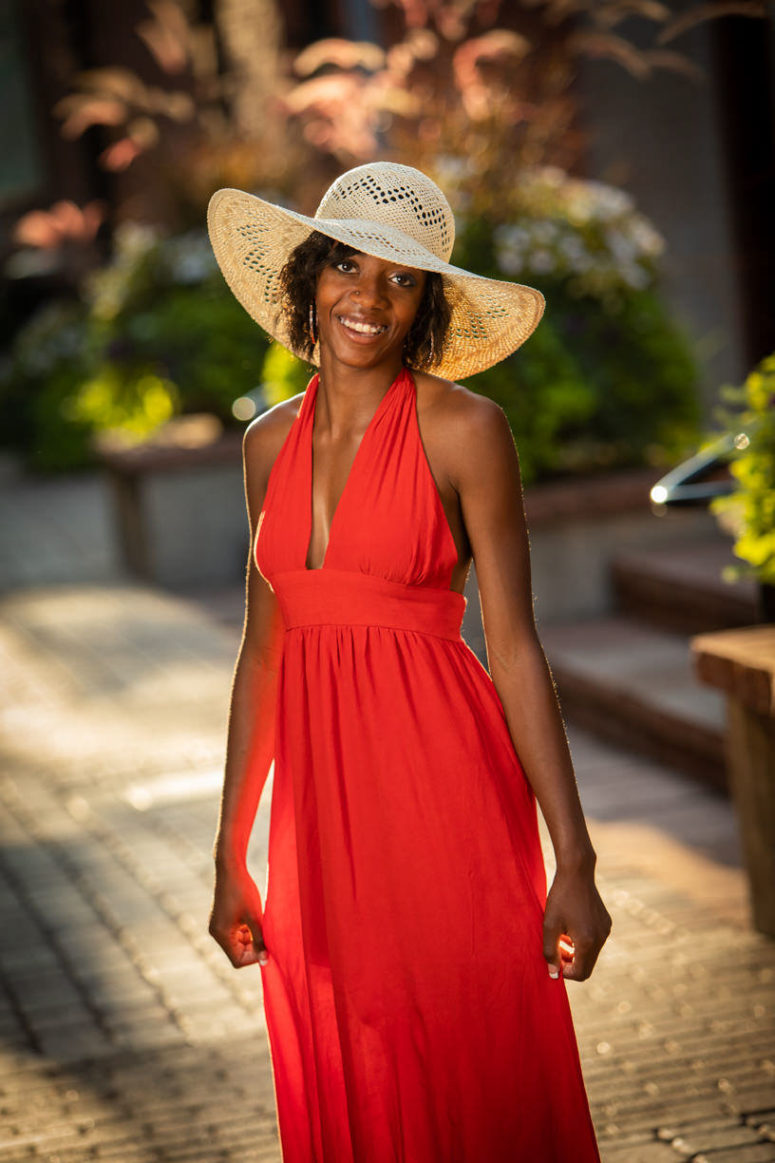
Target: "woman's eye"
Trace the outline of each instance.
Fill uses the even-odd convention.
[[[402,287],[410,288],[416,286],[416,280],[413,275],[407,272],[396,272],[391,277],[392,281]],[[357,273],[358,267],[356,261],[351,258],[345,258],[333,264],[334,269],[344,274]]]

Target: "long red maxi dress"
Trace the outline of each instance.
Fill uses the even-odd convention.
[[[314,376],[272,470],[255,541],[256,564],[277,595],[286,628],[279,680],[264,929],[269,961],[261,970],[283,1163],[599,1163],[564,979],[550,979],[541,948],[546,887],[534,795],[520,765],[494,684],[459,632],[466,599],[449,587],[457,552],[419,435],[414,378],[404,369],[384,395],[362,440],[331,526],[323,568],[309,571],[305,564],[311,532],[312,438],[318,377]]]

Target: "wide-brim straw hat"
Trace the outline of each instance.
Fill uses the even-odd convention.
[[[231,290],[253,319],[270,335],[303,359],[309,358],[292,345],[278,277],[292,250],[315,230],[363,253],[441,275],[451,311],[451,321],[442,355],[428,370],[446,378],[462,378],[486,369],[516,350],[533,333],[544,311],[544,297],[536,288],[480,276],[449,263],[455,236],[454,216],[445,195],[431,179],[415,168],[390,162],[373,162],[347,171],[331,185],[312,218],[236,189],[218,189],[208,206],[208,231],[216,259]],[[319,345],[314,348],[313,362],[319,363]]]

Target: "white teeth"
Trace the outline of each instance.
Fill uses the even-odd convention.
[[[382,333],[386,329],[385,327],[358,322],[344,317],[340,317],[340,321],[347,327],[360,333],[375,335]]]

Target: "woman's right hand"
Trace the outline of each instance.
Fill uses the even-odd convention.
[[[267,964],[268,953],[264,944],[262,927],[263,915],[260,894],[252,878],[245,868],[224,870],[219,868],[216,872],[214,896],[209,922],[209,933],[223,949],[233,966],[237,968],[256,963]]]

